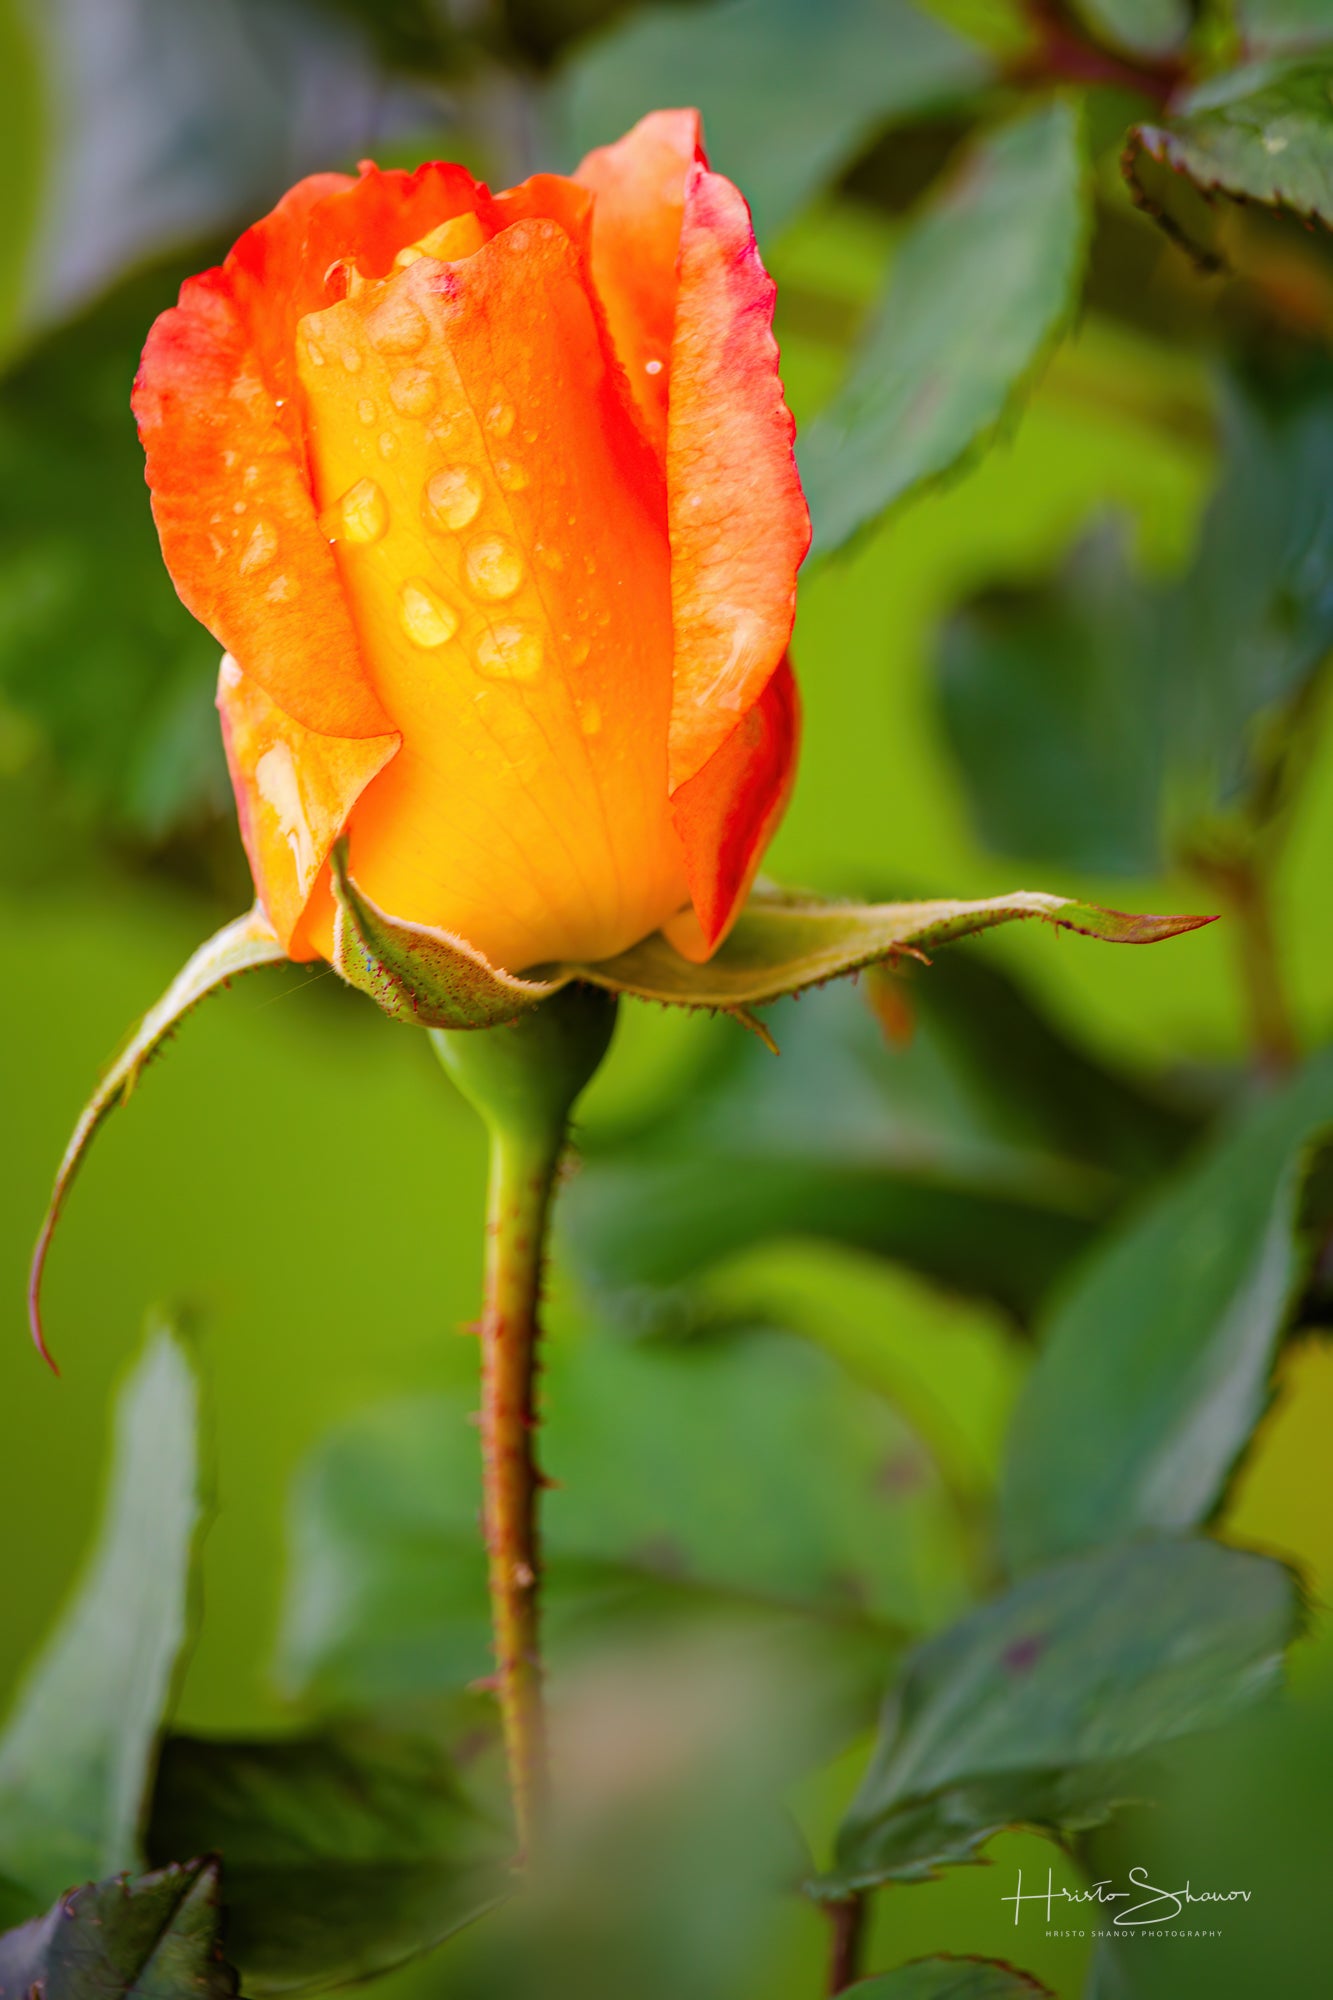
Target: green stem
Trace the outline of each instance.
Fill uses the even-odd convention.
[[[499,1700],[521,1860],[531,1855],[539,1832],[547,1790],[546,1745],[539,1621],[540,1552],[537,1515],[541,1477],[534,1452],[538,1416],[535,1389],[539,1334],[538,1305],[547,1224],[564,1128],[541,1137],[492,1131],[487,1227],[488,1245],[482,1341],[482,1390],[483,1510]]]
[[[441,1063],[486,1123],[490,1143],[485,1300],[482,1323],[483,1512],[499,1698],[521,1861],[530,1858],[540,1839],[547,1780],[539,1610],[540,1563],[537,1518],[541,1479],[534,1452],[537,1417],[535,1391],[542,1270],[554,1183],[574,1104],[606,1053],[615,1024],[616,1002],[591,986],[571,985],[511,1023],[483,1030],[430,1030]]]

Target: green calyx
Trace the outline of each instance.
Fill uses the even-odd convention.
[[[444,1068],[496,1137],[543,1139],[563,1129],[574,1103],[594,1075],[608,1049],[615,1026],[618,1004],[616,997],[584,983],[566,985],[516,1019],[482,1032],[470,1029],[431,1029],[429,1035]]]

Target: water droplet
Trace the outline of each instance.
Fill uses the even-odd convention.
[[[520,552],[508,541],[499,535],[484,535],[469,543],[466,554],[466,568],[469,585],[478,596],[493,600],[502,600],[513,596],[523,582],[524,566]]]
[[[368,544],[378,541],[387,530],[389,518],[388,507],[384,494],[376,482],[368,478],[361,478],[340,499],[336,507],[337,520],[334,538],[358,544]]]
[[[405,368],[396,373],[390,384],[390,397],[396,409],[406,415],[418,417],[427,415],[438,399],[438,385],[434,377],[426,370],[419,368]]]
[[[457,614],[424,579],[414,578],[405,582],[400,591],[400,617],[407,635],[415,644],[424,648],[434,648],[445,644],[457,632],[459,621]]]
[[[340,357],[343,368],[349,373],[355,374],[359,372],[363,365],[363,359],[361,353],[355,348],[349,346],[343,350]]]
[[[520,253],[528,250],[532,241],[531,232],[525,223],[520,222],[513,225],[504,233],[507,247]]]
[[[363,398],[358,405],[358,415],[362,423],[369,425],[374,422],[378,413],[377,406],[371,398]]]
[[[307,340],[306,345],[307,355],[312,366],[319,367],[326,365],[326,358],[320,347],[312,340]]]
[[[387,461],[393,458],[398,449],[399,441],[394,432],[386,431],[380,434],[378,441],[378,449],[382,458]]]
[[[265,589],[265,597],[268,602],[275,603],[285,602],[295,595],[297,587],[293,580],[283,573],[274,578]]]
[[[228,470],[233,469],[239,461],[239,455],[233,448],[226,448],[223,453],[223,463]]]
[[[661,373],[664,365],[662,360],[658,358],[651,358],[644,363],[645,372],[651,376],[655,376]]]
[[[476,517],[482,504],[483,490],[479,475],[470,467],[459,464],[439,468],[426,482],[423,499],[427,521],[445,531],[458,531],[469,525]]]
[[[536,677],[542,666],[542,641],[539,633],[531,627],[516,623],[505,623],[483,634],[477,644],[476,657],[479,670],[490,677],[502,680],[529,681]]]
[[[515,412],[512,407],[501,400],[496,400],[486,412],[485,421],[486,429],[496,438],[507,438],[513,430],[515,420]]]
[[[538,559],[546,568],[557,573],[565,568],[565,559],[562,551],[542,543],[537,543],[534,552]]]
[[[530,484],[530,475],[524,466],[518,461],[508,458],[500,458],[495,461],[496,476],[503,490],[511,493],[523,490]]]
[[[574,640],[571,634],[564,635],[569,646],[569,653],[572,665],[580,666],[586,662],[590,652],[590,642],[586,639]]]
[[[591,737],[599,733],[602,726],[602,713],[596,700],[589,700],[579,709],[579,724],[583,735]]]
[[[251,490],[257,485],[259,478],[259,469],[257,465],[252,464],[247,467],[243,476],[243,485],[246,490]]]
[[[378,351],[388,354],[410,354],[416,352],[426,341],[429,326],[424,315],[412,299],[393,289],[367,317],[365,325],[368,338]]]
[[[239,500],[233,503],[232,510],[233,514],[239,516],[243,515],[247,510],[247,503],[243,500]]]
[[[277,552],[277,536],[271,525],[262,518],[255,523],[239,562],[239,570],[242,575],[249,575],[269,564]]]

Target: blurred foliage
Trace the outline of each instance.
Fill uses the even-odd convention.
[[[1190,11],[1169,0],[837,0],[614,5],[608,0],[7,0],[0,13],[7,222],[0,272],[0,830],[6,851],[0,993],[13,1176],[0,1222],[14,1303],[4,1675],[32,1656],[0,1746],[1,1993],[233,1992],[217,1946],[219,1899],[247,1992],[309,1991],[450,1944],[381,1989],[394,1999],[791,2000],[823,1989],[824,1918],[794,1885],[911,1875],[979,1851],[1078,1884],[1147,1861],[1154,1878],[1255,1887],[1214,1958],[1172,1938],[1099,1951],[1087,1991],[1101,2000],[1323,1990],[1330,1970],[1312,1864],[1333,1697],[1302,1648],[1293,1694],[1238,1722],[1239,1703],[1271,1686],[1303,1592],[1254,1540],[1333,1576],[1325,1466],[1333,1371],[1306,1332],[1328,1323],[1329,744],[1322,723],[1333,614],[1329,18],[1325,0],[1254,0]],[[201,1018],[81,1189],[52,1298],[72,1372],[58,1399],[18,1352],[18,1268],[82,1080],[184,950],[247,896],[211,711],[215,649],[176,602],[158,559],[126,400],[144,330],[191,271],[309,167],[452,153],[499,180],[571,159],[663,101],[701,104],[715,161],[744,185],[780,284],[779,329],[822,546],[798,625],[808,751],[776,871],[862,896],[909,873],[931,894],[1002,895],[998,864],[1040,862],[1084,902],[1227,910],[1216,932],[1140,956],[1025,932],[770,1010],[780,1061],[730,1024],[635,1016],[590,1096],[560,1238],[579,1283],[556,1291],[546,1389],[552,1629],[564,1814],[544,1882],[452,1936],[497,1895],[497,1776],[486,1667],[469,1343],[439,1339],[475,1303],[480,1219],[479,1143],[414,1036],[392,1037],[320,972],[257,980]],[[1010,1921],[997,1872],[949,1868],[871,1916],[867,1996],[999,2000],[1041,1987],[982,1960],[1018,1955],[1063,2000],[1081,1994],[1088,1948]],[[55,1616],[91,1511],[102,1409],[149,1287],[209,1302],[223,1510],[201,1558],[194,1363],[160,1332],[123,1392],[108,1513],[84,1581]],[[284,1489],[298,1466],[287,1568],[276,1556]],[[1166,1801],[1078,1835],[1129,1793]],[[200,1574],[208,1612],[181,1679]]]

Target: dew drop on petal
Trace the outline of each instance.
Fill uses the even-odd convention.
[[[391,431],[385,431],[380,434],[378,441],[378,449],[382,458],[387,461],[393,458],[398,449],[399,441],[395,433]]]
[[[517,623],[504,623],[482,634],[476,647],[476,662],[480,671],[494,679],[526,682],[535,678],[541,670],[543,657],[541,635],[530,626]]]
[[[511,406],[501,400],[496,400],[487,411],[484,419],[486,428],[491,435],[500,438],[507,438],[513,430],[515,420],[515,411]]]
[[[651,358],[644,363],[645,372],[652,377],[661,373],[664,365],[660,358]]]
[[[363,398],[358,405],[358,415],[362,423],[369,425],[374,422],[378,413],[377,406],[371,398]]]
[[[374,480],[362,477],[337,501],[334,538],[358,544],[369,544],[378,541],[387,530],[389,519],[388,506],[382,490]]]
[[[534,551],[538,559],[546,568],[557,573],[565,568],[565,559],[562,551],[543,543],[537,543]]]
[[[343,368],[349,373],[355,374],[361,370],[363,363],[362,357],[358,349],[349,346],[343,350],[340,357]]]
[[[239,570],[242,575],[249,575],[268,565],[276,554],[278,544],[276,532],[270,524],[262,519],[255,522],[239,561]]]
[[[425,316],[409,297],[390,292],[368,316],[365,322],[367,336],[376,350],[388,354],[413,354],[426,342],[428,326]]]
[[[498,458],[495,463],[495,470],[498,481],[504,491],[511,493],[523,490],[530,484],[530,475],[524,466],[518,461],[508,458]]]
[[[424,579],[412,578],[401,587],[399,604],[401,621],[408,637],[417,645],[424,648],[434,648],[445,644],[457,632],[459,621],[457,613]]]
[[[409,416],[424,416],[431,410],[438,399],[438,384],[433,375],[425,369],[408,367],[398,371],[391,380],[389,391],[391,400],[398,411]]]
[[[476,517],[482,504],[483,490],[479,476],[472,468],[464,465],[453,465],[440,468],[426,482],[423,498],[424,512],[429,523],[444,531],[457,531],[467,527]]]
[[[484,535],[473,540],[466,550],[466,572],[469,585],[478,596],[492,600],[502,600],[513,596],[523,581],[524,567],[521,555],[515,546],[503,537],[496,535]]]
[[[306,347],[308,358],[312,366],[319,367],[326,365],[326,358],[321,348],[312,340],[307,340]]]

